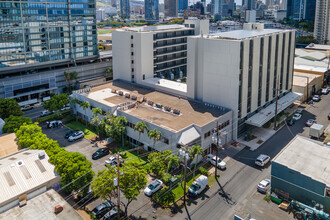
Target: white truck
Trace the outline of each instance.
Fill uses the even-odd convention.
[[[316,124],[314,123],[310,128],[310,130],[309,135],[313,138],[317,138],[317,139],[321,137],[324,132],[324,126],[320,124]]]
[[[209,177],[202,175],[194,181],[191,185],[188,190],[188,195],[191,196],[196,196],[198,195],[208,186],[209,182],[208,178]]]

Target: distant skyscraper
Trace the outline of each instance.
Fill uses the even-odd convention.
[[[245,0],[245,5],[246,3],[245,8],[246,9],[252,10],[256,9],[256,0]]]
[[[287,18],[291,20],[299,20],[297,21],[303,20],[307,20],[314,21],[315,17],[316,0],[287,0]]]
[[[183,13],[185,9],[186,10],[188,7],[188,0],[178,0],[178,12]]]
[[[122,18],[126,18],[129,19],[130,17],[130,0],[120,0],[120,15]]]
[[[314,28],[314,37],[322,44],[330,44],[330,0],[317,0],[316,3],[315,21]]]
[[[165,17],[177,17],[178,13],[178,0],[165,0],[164,3],[165,7],[164,11],[165,13]]]
[[[145,20],[148,21],[158,21],[159,19],[159,0],[145,0]]]
[[[286,10],[287,8],[287,0],[282,0],[282,2],[280,4],[280,9],[282,10]]]

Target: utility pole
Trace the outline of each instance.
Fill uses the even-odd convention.
[[[120,168],[119,152],[117,152],[117,180],[118,178],[117,183],[118,184],[117,187],[118,195],[117,193],[118,198],[117,196],[118,204],[118,213],[117,211],[118,220],[120,220],[120,186],[119,188],[120,180],[120,175],[119,166]]]
[[[279,84],[278,86],[279,82],[279,77],[277,77],[276,92],[276,99],[275,112],[274,125],[274,129],[276,129],[277,119],[277,114],[278,100],[278,96]]]
[[[184,157],[184,207],[186,204],[186,178],[187,162],[187,157],[188,145],[185,146],[185,150],[184,154],[182,154]]]
[[[219,131],[218,120],[216,123],[216,130],[217,134],[215,135],[217,135],[216,142],[216,156],[215,171],[215,178],[217,178],[218,162],[218,149],[219,145],[218,147],[219,143]]]

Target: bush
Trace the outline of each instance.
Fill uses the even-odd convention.
[[[150,164],[145,164],[147,165],[143,166],[143,170],[144,169],[148,172],[146,173],[150,173]]]
[[[60,120],[62,119],[62,115],[60,113],[59,115],[55,114],[52,114],[50,115],[38,118],[37,121],[37,122],[42,123],[47,121],[56,120]]]
[[[167,173],[163,173],[162,175],[161,173],[161,179],[165,185],[169,185],[170,181],[170,180],[173,176],[172,175]]]
[[[175,200],[175,195],[169,187],[166,187],[164,188],[155,194],[153,198],[159,203],[162,205],[168,206],[168,205],[172,204]]]
[[[5,124],[3,128],[3,132],[6,133],[10,133],[14,132],[18,129],[19,129],[21,125],[26,124],[32,124],[32,120],[31,119],[26,117],[16,116],[11,115],[6,119],[5,120]]]
[[[199,171],[202,175],[208,176],[209,175],[208,170],[202,167],[201,168],[200,166]]]

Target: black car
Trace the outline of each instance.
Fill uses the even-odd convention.
[[[109,154],[109,149],[107,148],[102,148],[98,150],[92,155],[92,159],[95,160],[100,158]]]
[[[292,118],[286,123],[290,126],[292,126],[295,122],[296,121]]]
[[[116,220],[118,217],[118,209],[116,208],[114,208],[104,215],[103,220]],[[125,213],[121,210],[120,211],[120,217],[124,217]]]
[[[116,205],[112,202],[108,201],[106,202],[105,202],[97,206],[92,210],[92,214],[97,218],[99,219],[101,218],[115,206]]]
[[[73,130],[69,131],[69,132],[65,134],[65,138],[67,139],[75,133],[79,131],[77,130]]]

